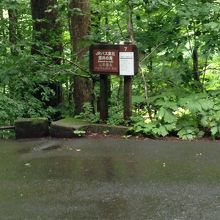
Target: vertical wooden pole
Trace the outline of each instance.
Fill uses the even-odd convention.
[[[100,74],[100,118],[102,122],[106,122],[108,118],[108,92],[109,94],[108,89],[108,76],[104,74]]]
[[[124,76],[124,120],[128,121],[132,115],[132,76]]]

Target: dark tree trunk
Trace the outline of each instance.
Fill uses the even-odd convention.
[[[33,41],[36,43],[32,45],[32,54],[41,54],[41,50],[43,49],[43,43],[44,45],[48,43],[48,39],[47,32],[51,31],[50,30],[50,28],[48,26],[49,21],[47,20],[46,11],[49,5],[49,1],[47,0],[31,0],[31,7],[33,23]]]
[[[83,40],[88,34],[89,27],[90,23],[90,15],[89,17],[90,11],[89,0],[70,0],[70,8],[73,12],[75,8],[76,9],[80,9],[82,11],[80,12],[76,11],[71,13],[70,22],[70,28],[73,52],[79,60],[80,59],[81,59],[85,53],[86,51],[87,53],[88,48],[83,45]]]
[[[17,44],[17,35],[18,37],[17,33],[18,25],[17,10],[14,8],[10,8],[9,10],[8,8],[9,24],[8,28],[9,30],[9,41],[11,45],[10,48],[12,56],[13,55],[18,55]]]
[[[52,54],[53,58],[53,62],[59,64],[61,63],[61,56],[63,51],[62,42],[62,30],[61,25],[58,19],[57,1],[58,0],[31,0],[33,24],[33,38],[37,43],[38,44],[32,45],[32,54],[37,54],[42,53],[43,48],[45,52],[45,46],[49,47],[51,49],[50,53]]]
[[[132,2],[128,1],[128,36],[129,42],[135,43],[134,42],[134,35],[133,20],[133,9]]]
[[[2,44],[5,40],[5,34],[6,36],[5,31],[3,25],[1,26],[0,30],[0,34],[2,39],[0,41]],[[0,5],[0,21],[2,25],[4,23],[3,9]],[[3,94],[7,93],[6,92],[6,86],[7,85],[3,84]],[[4,49],[4,53],[1,54],[3,54],[7,51],[5,50]]]
[[[45,56],[51,58],[51,62],[55,64],[61,64],[61,56],[63,51],[62,42],[62,30],[61,25],[59,21],[57,6],[57,0],[31,0],[31,4],[33,24],[33,39],[36,43],[32,45],[32,54],[37,54]],[[56,106],[62,102],[62,88],[60,84],[52,82],[45,82],[45,84],[55,91],[55,95],[49,102],[45,103],[50,106]]]
[[[0,5],[0,20],[2,21],[4,19],[3,14],[3,9]]]
[[[192,58],[193,60],[193,77],[195,81],[200,82],[199,66],[198,55],[198,49],[196,46],[193,50]]]
[[[6,30],[5,26],[6,28],[5,22],[6,24],[4,16],[3,8],[0,4],[0,23],[1,21],[0,29],[0,33],[1,39],[0,37],[0,42],[2,45],[7,41],[8,37],[7,32],[6,34]],[[0,53],[5,54],[7,53],[7,46],[5,46],[3,50],[3,47],[1,48],[2,52]]]
[[[88,34],[90,22],[90,11],[89,0],[85,0],[81,1],[77,0],[70,0],[70,8],[73,12],[76,8],[81,10],[81,12],[75,12],[71,13],[70,18],[70,28],[72,45],[73,53],[74,56],[77,61],[80,61],[88,50],[83,41],[85,37]],[[74,80],[74,85],[73,96],[75,107],[75,114],[78,114],[82,112],[84,103],[89,102],[91,103],[92,99],[92,81],[89,79],[84,77],[76,76],[75,76],[73,80]]]
[[[100,33],[101,21],[102,16],[100,12],[96,10],[92,11],[91,12],[91,28],[90,26],[91,30],[95,31],[94,32],[95,40],[97,42],[101,42],[101,37]],[[99,0],[95,3],[98,7],[100,2],[100,1]]]

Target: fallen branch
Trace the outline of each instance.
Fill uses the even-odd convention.
[[[15,128],[15,126],[2,126],[1,125],[0,130],[14,130]]]

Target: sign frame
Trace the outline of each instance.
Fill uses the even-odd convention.
[[[116,44],[118,45],[110,44],[94,44],[89,47],[90,66],[90,72],[97,74],[118,75],[120,75],[120,62],[119,57],[120,52],[133,52],[134,54],[134,75],[138,73],[138,67],[139,69],[138,62],[139,64],[138,51],[136,45],[128,44]],[[115,59],[110,57],[113,60],[109,60],[109,59],[108,53],[112,52],[116,53],[115,54]],[[98,57],[97,59],[98,54],[98,50],[99,51],[101,55],[106,54],[108,55],[105,57],[101,57],[100,61]],[[110,67],[101,67],[102,63],[106,63],[106,65],[110,65],[112,62],[112,68]],[[107,60],[103,62],[102,58],[107,58]],[[126,75],[121,75],[124,76]]]

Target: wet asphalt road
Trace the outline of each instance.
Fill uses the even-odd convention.
[[[143,141],[137,140],[123,140],[107,138],[102,139],[86,138],[82,139],[64,140],[46,139],[15,141],[0,141],[0,219],[5,220],[9,219],[30,220],[40,219],[63,220],[153,220],[220,220],[220,142],[197,141],[195,142],[161,141],[147,140]]]

